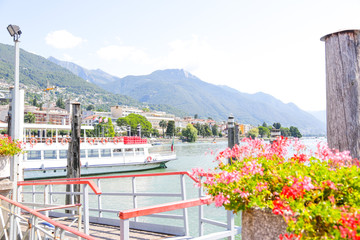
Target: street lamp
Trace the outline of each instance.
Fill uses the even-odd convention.
[[[19,26],[15,25],[8,25],[7,29],[10,35],[13,39],[15,44],[15,69],[14,80],[15,78],[14,88],[12,94],[12,102],[11,121],[11,125],[10,134],[13,139],[22,140],[23,130],[23,103],[21,103],[20,97],[23,98],[20,94],[19,85],[19,40],[21,33]],[[11,160],[10,173],[10,181],[12,181],[12,189],[13,191],[12,196],[12,200],[16,201],[18,200],[17,191],[17,184],[19,175],[19,169],[21,172],[21,161],[22,155],[18,156],[14,156],[13,162]],[[17,236],[17,231],[16,220],[12,215],[10,219],[11,224],[10,233],[10,239],[15,239],[15,236]]]
[[[22,136],[22,132],[19,127],[23,125],[22,124],[20,125],[20,109],[19,76],[19,40],[20,36],[22,33],[19,26],[9,24],[11,25],[8,25],[7,29],[10,35],[13,39],[15,44],[15,68],[14,81],[15,79],[12,100],[12,104],[11,125],[10,134],[13,139],[20,139],[21,141]]]
[[[11,25],[11,23],[7,28],[7,29],[9,33],[14,39],[14,41],[19,41],[17,40],[21,37],[20,36],[22,33],[19,26],[15,25]]]

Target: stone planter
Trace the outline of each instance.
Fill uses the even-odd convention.
[[[265,240],[270,240],[274,239],[278,240],[280,234],[285,234],[286,232],[287,225],[282,216],[273,214],[271,209],[261,209],[258,208],[254,209],[248,209],[242,212],[242,231],[241,229],[242,240],[256,240],[260,239]]]
[[[10,158],[12,157],[6,156],[4,157],[0,157],[0,179],[2,179],[9,178],[10,176]]]

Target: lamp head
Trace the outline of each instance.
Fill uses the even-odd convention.
[[[8,25],[7,29],[9,33],[14,39],[14,41],[17,40],[18,40],[18,39],[22,33],[19,26],[15,25],[10,25],[12,24]]]

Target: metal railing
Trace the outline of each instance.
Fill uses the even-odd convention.
[[[200,239],[217,239],[224,238],[235,239],[235,235],[240,233],[240,228],[235,226],[233,213],[226,211],[222,211],[226,218],[225,223],[209,219],[204,217],[205,207],[212,202],[210,198],[204,195],[201,189],[195,191],[196,198],[191,200],[187,199],[187,189],[195,190],[186,185],[185,181],[186,175],[192,180],[191,183],[198,183],[199,180],[194,178],[187,172],[169,172],[165,173],[142,174],[114,176],[92,177],[88,177],[76,179],[61,179],[29,181],[21,182],[20,185],[25,186],[33,185],[31,189],[23,189],[22,193],[25,195],[30,195],[31,201],[38,201],[43,197],[44,203],[51,204],[55,201],[63,200],[66,193],[72,196],[81,195],[84,212],[84,221],[115,226],[120,226],[121,232],[121,239],[128,239],[129,228],[168,234],[175,236],[182,236],[188,239],[193,238],[189,226],[189,218],[188,207],[198,207],[198,213],[197,215],[199,227],[195,230]],[[62,191],[58,189],[54,189],[52,186],[75,181],[89,181],[94,180],[97,184],[97,190],[92,193],[87,192],[85,188],[79,193]],[[150,183],[150,180],[159,181],[160,178],[167,178],[160,181],[167,181],[174,186],[169,187],[170,192],[160,192],[156,186],[143,186]],[[209,234],[205,234],[204,228],[205,224],[213,226],[221,227],[225,230]],[[49,215],[60,217],[65,215],[54,211],[49,211]],[[180,182],[174,181],[169,181],[169,178],[178,178]],[[43,189],[36,189],[35,186],[43,186]],[[100,192],[101,188],[101,194],[96,194],[96,191]],[[108,187],[107,191],[103,190]],[[153,219],[157,219],[154,223]]]
[[[41,212],[58,209],[70,209],[77,208],[79,213],[81,212],[81,204],[76,204],[53,207],[43,208],[35,210],[5,197],[0,194],[0,198],[2,202],[0,206],[0,238],[5,240],[20,239],[38,240],[39,239],[86,239],[93,240],[94,238],[81,232],[81,215],[68,226],[64,225],[40,213]],[[77,220],[78,224],[78,230],[74,229],[71,225]]]

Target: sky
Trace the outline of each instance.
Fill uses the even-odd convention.
[[[131,75],[147,75],[154,71],[164,69],[184,69],[206,82],[218,85],[225,85],[246,93],[265,92],[286,103],[292,102],[305,111],[326,110],[325,44],[319,40],[324,35],[343,29],[360,29],[360,0],[303,0],[299,1],[291,0],[150,0],[31,0],[0,0],[0,43],[13,45],[13,41],[6,29],[9,24],[19,25],[22,32],[20,48],[47,58],[51,56],[61,60],[73,62],[87,69],[100,69],[110,74],[120,77]]]

